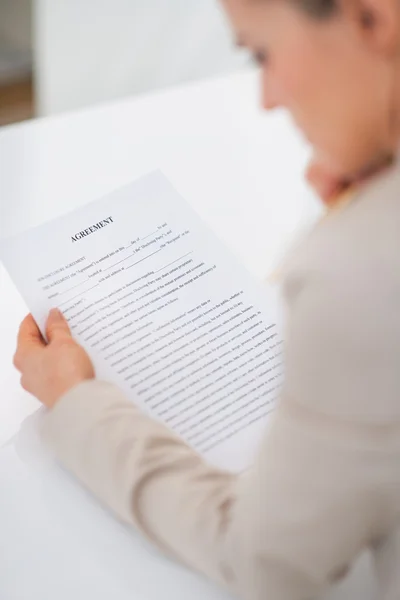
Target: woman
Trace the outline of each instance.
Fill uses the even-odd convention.
[[[396,152],[400,130],[400,3],[396,0],[227,0],[223,1],[240,41],[252,49],[263,70],[264,107],[286,106],[317,151],[319,166],[315,171],[321,191],[328,196],[345,182],[365,181],[353,200],[323,221],[287,265],[284,288],[288,314],[286,340],[286,379],[278,411],[253,467],[240,477],[213,469],[168,430],[137,410],[114,386],[94,380],[93,368],[84,350],[75,343],[62,316],[52,311],[48,325],[49,342],[46,346],[30,316],[22,323],[15,363],[22,373],[22,385],[50,408],[44,422],[44,436],[62,462],[122,519],[135,524],[169,553],[248,599],[297,600],[315,598],[343,575],[363,549],[373,549],[381,585],[381,600],[400,598],[400,302],[400,169],[396,165],[372,177]]]

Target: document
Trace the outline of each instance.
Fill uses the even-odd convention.
[[[279,396],[283,372],[279,309],[276,292],[257,283],[179,195],[161,172],[155,172],[70,214],[5,241],[0,245],[0,255],[12,279],[25,300],[44,336],[46,319],[51,308],[58,307],[67,319],[74,337],[87,351],[95,366],[97,377],[117,384],[133,402],[172,429],[198,451],[214,462],[228,466],[233,462],[246,466]]]

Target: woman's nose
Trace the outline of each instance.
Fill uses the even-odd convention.
[[[262,82],[261,88],[262,92],[261,103],[263,109],[268,110],[272,110],[282,106],[282,100],[279,93],[278,86],[276,82],[270,74],[267,74],[267,69],[263,69],[261,74]]]

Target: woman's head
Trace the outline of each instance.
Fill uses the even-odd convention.
[[[287,108],[300,128],[330,169],[341,176],[353,176],[372,166],[394,151],[400,139],[400,24],[400,0],[222,0],[237,35],[239,44],[247,46],[254,54],[262,69],[263,106],[268,109],[280,106]]]

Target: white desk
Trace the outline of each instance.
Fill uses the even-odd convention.
[[[0,130],[0,234],[7,235],[31,227],[89,201],[155,168],[161,168],[181,193],[257,277],[262,277],[269,272],[299,226],[313,219],[319,210],[302,182],[302,172],[307,159],[307,151],[283,114],[261,116],[257,107],[258,95],[254,73],[240,75],[69,115]],[[192,599],[221,598],[225,596],[202,580],[161,557],[137,535],[118,524],[44,454],[32,425],[37,416],[25,418],[38,408],[38,403],[19,389],[18,377],[11,365],[17,327],[26,310],[4,271],[0,268],[0,445],[21,430],[0,452],[0,600],[99,600],[113,598],[120,600]],[[334,598],[353,600],[370,598],[358,576]]]

